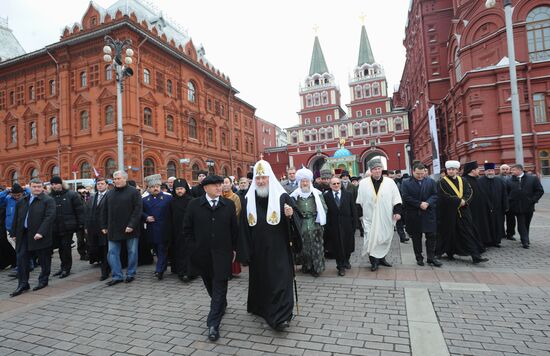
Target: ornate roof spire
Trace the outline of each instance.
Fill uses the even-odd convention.
[[[371,47],[366,30],[365,25],[363,25],[361,30],[361,34],[359,54],[357,66],[361,66],[366,63],[373,64],[375,61]]]
[[[310,67],[309,76],[310,76],[316,73],[321,74],[328,72],[328,68],[325,61],[324,57],[319,40],[316,34],[315,38]]]

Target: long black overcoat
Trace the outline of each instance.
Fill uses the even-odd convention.
[[[404,208],[407,219],[406,229],[409,234],[428,233],[433,233],[437,232],[437,218],[436,214],[437,210],[438,193],[436,181],[428,177],[424,178],[421,183],[413,177],[409,179],[403,180],[401,186],[401,191]],[[428,209],[422,210],[419,205],[423,202],[427,202],[429,205]]]
[[[29,251],[33,251],[52,247],[53,241],[53,226],[56,216],[56,207],[54,199],[44,193],[35,197],[29,208],[30,196],[26,196],[18,201],[15,211],[12,229],[15,233],[16,241],[16,251],[19,251],[24,232],[24,224],[27,213],[29,213],[27,222],[28,226],[27,237]],[[42,239],[34,240],[34,237],[37,233],[42,235]]]

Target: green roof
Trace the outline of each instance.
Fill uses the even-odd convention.
[[[368,37],[365,26],[363,25],[362,27],[361,34],[359,54],[358,63],[357,65],[360,66],[366,63],[371,64],[375,62],[373,54]]]
[[[328,68],[325,61],[318,37],[316,36],[315,38],[310,67],[309,74],[310,76],[316,73],[321,74],[328,72]]]

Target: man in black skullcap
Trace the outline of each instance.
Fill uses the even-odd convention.
[[[502,179],[496,177],[495,170],[496,166],[495,163],[484,163],[484,177],[479,178],[478,185],[486,194],[488,199],[487,199],[490,209],[488,213],[489,223],[489,230],[491,235],[489,239],[488,238],[490,245],[500,247],[501,240],[505,235],[504,222],[505,215],[508,210],[508,199],[506,187],[506,182]]]
[[[466,162],[463,171],[463,177],[465,181],[469,183],[473,193],[471,201],[469,203],[469,207],[472,214],[473,221],[478,240],[486,247],[491,246],[495,246],[495,244],[491,242],[490,219],[490,212],[492,209],[492,205],[489,201],[486,193],[478,183],[479,177],[479,167],[476,161]]]

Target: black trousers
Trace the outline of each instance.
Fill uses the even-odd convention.
[[[516,217],[514,213],[510,212],[506,212],[505,216],[506,218],[506,237],[511,237],[515,235],[516,221]]]
[[[400,240],[402,240],[406,239],[406,235],[404,227],[405,227],[405,222],[401,219],[396,222],[396,230],[400,238]]]
[[[72,250],[71,246],[73,241],[72,242],[73,232],[69,233],[58,233],[56,236],[56,240],[58,243],[58,249],[61,262],[61,270],[65,271],[70,272],[72,265]]]
[[[530,224],[533,216],[533,212],[529,212],[531,213],[518,214],[514,214],[517,219],[517,225],[518,231],[520,235],[521,241],[523,245],[529,245],[530,241],[529,240],[529,234]]]
[[[227,305],[227,298],[226,300],[228,285],[228,279],[220,280],[214,279],[210,276],[201,276],[208,293],[211,298],[210,311],[207,320],[207,327],[219,327]]]
[[[83,229],[78,231],[77,230],[76,236],[77,234],[77,250],[80,256],[82,257],[87,256],[87,235],[84,231]]]
[[[17,239],[22,238],[18,245],[17,258],[17,263],[18,269],[17,271],[19,286],[25,286],[29,284],[29,262],[31,258],[31,253],[28,249],[28,239],[34,237],[29,237],[26,231],[25,231],[22,237],[17,237]],[[46,248],[33,251],[32,254],[34,254],[38,257],[41,270],[38,281],[42,284],[47,284],[51,270],[52,248]]]
[[[427,259],[432,260],[434,259],[436,244],[436,237],[435,233],[425,233],[426,240],[425,242]],[[413,244],[413,248],[415,255],[417,261],[423,261],[422,246],[422,233],[411,234]]]
[[[101,269],[101,275],[107,277],[111,271],[110,266],[108,262],[108,244],[104,244],[106,245],[98,246],[99,257],[99,261]]]

